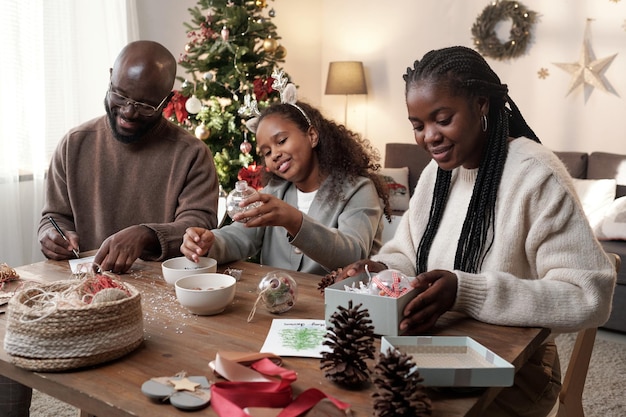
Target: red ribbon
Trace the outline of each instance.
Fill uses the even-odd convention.
[[[296,372],[278,366],[268,358],[264,358],[250,365],[253,369],[267,376],[280,377],[276,381],[266,382],[244,382],[228,381],[213,383],[211,389],[212,396],[211,403],[213,408],[220,417],[250,417],[243,409],[247,407],[257,407],[284,408],[277,417],[296,417],[309,410],[322,399],[327,398],[341,410],[349,408],[348,404],[331,397],[316,389],[310,389],[303,392],[292,402],[292,384],[297,378]]]

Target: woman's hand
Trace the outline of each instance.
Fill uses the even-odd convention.
[[[359,274],[364,272],[375,273],[379,272],[383,270],[387,269],[386,265],[368,259],[364,259],[355,262],[343,268],[336,278],[336,282],[340,281]],[[367,272],[365,267],[367,266]]]
[[[269,194],[258,193],[252,196],[240,203],[241,206],[246,206],[255,202],[262,202],[258,207],[252,208],[236,214],[233,218],[234,221],[244,222],[246,227],[283,226],[291,236],[296,236],[301,227],[303,218],[302,212],[284,201]]]
[[[400,328],[401,332],[407,332],[413,334],[417,334],[428,330],[433,327],[439,317],[451,308],[455,302],[457,290],[457,277],[453,272],[442,270],[433,270],[418,275],[411,285],[419,291],[418,295],[405,306],[404,313],[404,318],[400,324]]]
[[[188,227],[183,237],[183,241],[180,248],[182,254],[189,259],[197,263],[200,257],[208,253],[214,242],[214,235],[210,230],[199,227]]]

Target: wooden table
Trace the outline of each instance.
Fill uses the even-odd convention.
[[[243,270],[234,301],[223,313],[215,316],[196,316],[187,312],[176,300],[173,287],[168,286],[162,278],[160,263],[137,261],[129,273],[122,275],[121,279],[134,285],[142,294],[142,306],[144,317],[145,341],[137,350],[118,360],[87,369],[60,373],[42,373],[26,371],[11,364],[5,351],[0,348],[0,374],[4,375],[77,407],[87,413],[102,417],[133,416],[190,416],[189,412],[180,411],[170,405],[153,402],[142,394],[140,389],[143,382],[153,377],[172,376],[181,371],[186,371],[188,375],[205,375],[211,380],[217,379],[208,368],[208,364],[220,350],[255,352],[260,351],[273,318],[324,319],[324,300],[317,287],[321,277],[297,272],[289,272],[299,282],[297,303],[293,309],[279,316],[258,308],[252,322],[248,323],[247,318],[256,299],[256,287],[263,276],[276,268],[243,262],[232,263],[230,267]],[[511,363],[518,369],[550,333],[547,329],[506,327],[490,325],[449,313],[441,318],[433,334],[470,336]],[[298,372],[298,380],[292,385],[296,394],[310,388],[319,388],[326,393],[350,404],[354,416],[371,416],[371,397],[374,387],[359,391],[343,389],[326,380],[319,368],[319,359],[287,357],[283,365]],[[483,392],[464,396],[431,391],[435,416],[478,416],[498,392],[499,388],[490,388]],[[52,281],[69,278],[70,270],[67,262],[46,261],[16,268],[23,280]],[[6,318],[0,315],[0,337],[4,338]],[[195,413],[201,415],[216,416],[215,412],[209,407]],[[226,268],[222,264],[218,269],[222,271]],[[379,350],[379,339],[375,344]]]

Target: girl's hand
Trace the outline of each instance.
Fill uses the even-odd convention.
[[[457,288],[457,277],[453,272],[442,270],[433,270],[418,275],[411,285],[418,290],[419,294],[407,304],[404,310],[404,318],[400,324],[400,331],[415,334],[427,331],[434,326],[438,318],[453,306],[456,298]]]
[[[214,242],[214,235],[210,230],[199,227],[188,227],[183,237],[183,241],[180,248],[182,254],[189,259],[197,263],[200,257],[208,253]]]
[[[343,268],[336,278],[336,282],[340,281],[345,279],[365,272],[376,273],[388,268],[385,265],[368,259],[364,259],[355,262]],[[365,267],[367,266],[367,272]]]
[[[291,236],[295,236],[299,231],[302,224],[303,215],[299,210],[273,195],[259,193],[241,202],[241,206],[246,206],[255,202],[262,202],[259,206],[236,214],[233,218],[234,221],[244,222],[246,227],[255,227],[280,226],[284,227]]]

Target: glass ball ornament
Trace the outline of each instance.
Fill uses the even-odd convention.
[[[210,72],[205,72],[203,75],[204,80],[209,81],[209,82],[212,81],[214,76],[212,72],[208,71]]]
[[[228,41],[229,39],[230,30],[225,26],[224,26],[221,31],[221,36],[224,41]]]
[[[274,8],[272,8],[268,13],[269,16],[273,18],[276,16],[276,13]]]
[[[286,57],[287,53],[286,49],[284,46],[280,45],[276,48],[275,55],[276,59],[283,59]]]
[[[278,46],[278,42],[277,40],[270,37],[267,37],[263,42],[263,50],[269,53],[272,53],[276,50]]]
[[[276,270],[269,273],[262,278],[258,286],[258,293],[260,300],[269,312],[277,314],[285,312],[292,308],[296,304],[298,290],[297,283],[286,271]]]
[[[199,113],[202,107],[202,104],[200,100],[194,95],[193,95],[186,101],[185,106],[186,110],[191,114],[195,114]]]
[[[252,148],[252,146],[250,142],[246,139],[241,143],[240,147],[240,151],[244,154],[249,154]]]
[[[203,140],[207,139],[210,135],[210,130],[203,124],[201,124],[196,127],[194,132],[196,137],[201,140]]]
[[[231,219],[237,214],[257,207],[261,205],[261,202],[257,201],[244,207],[240,207],[239,204],[246,199],[259,193],[254,188],[249,186],[246,180],[240,180],[235,183],[235,188],[228,193],[226,200],[226,210]],[[240,220],[240,222],[244,222],[248,219]]]

